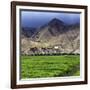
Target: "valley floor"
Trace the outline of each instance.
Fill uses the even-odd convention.
[[[21,79],[30,78],[38,78],[51,77],[55,77],[70,76],[79,76],[80,74],[80,55],[61,55],[57,56],[21,56],[21,62],[20,60],[21,66]]]

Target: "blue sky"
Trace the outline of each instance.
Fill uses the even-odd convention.
[[[63,21],[64,22],[68,24],[70,24],[79,23],[80,21],[80,14],[78,13],[72,13],[58,12],[44,12],[40,11],[42,12],[38,11],[21,11],[21,26],[24,27],[39,27],[47,23],[54,18],[56,18]]]

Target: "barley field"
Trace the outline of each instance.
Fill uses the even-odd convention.
[[[53,77],[57,77],[72,76],[79,76],[80,74],[80,55],[60,55],[56,56],[21,56],[21,62],[20,60],[21,66],[21,79],[32,78],[40,78]]]

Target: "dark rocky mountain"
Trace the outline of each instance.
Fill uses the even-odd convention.
[[[40,53],[78,53],[79,55],[80,51],[80,27],[79,23],[74,24],[70,25],[65,24],[64,22],[55,18],[51,20],[51,21],[44,25],[39,28],[35,29],[26,29],[28,30],[24,29],[26,30],[23,29],[23,31],[22,35],[24,35],[24,38],[21,38],[21,52],[24,54]]]
[[[65,30],[66,27],[63,21],[59,20],[55,18],[51,20],[51,21],[40,28],[39,27],[39,31],[38,29],[37,32],[33,35],[32,39],[36,41],[44,41],[44,42],[48,40],[48,39],[52,39],[51,38],[59,35],[65,32],[66,28]]]
[[[22,35],[29,38],[32,37],[32,36],[36,30],[36,28],[28,27],[22,27],[21,34]]]
[[[48,24],[48,25],[53,26],[59,26],[59,25],[63,26],[64,24],[64,22],[56,18],[52,19]]]

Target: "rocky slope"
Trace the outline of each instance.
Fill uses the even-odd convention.
[[[62,21],[55,18],[53,19],[49,22],[41,27],[36,29],[32,29],[26,30],[27,29],[23,30],[20,30],[24,33],[21,33],[21,53],[24,54],[34,54],[34,53],[38,54],[42,53],[45,54],[50,53],[48,54],[57,53],[74,53],[79,54],[80,52],[80,28],[79,24],[67,25]]]

